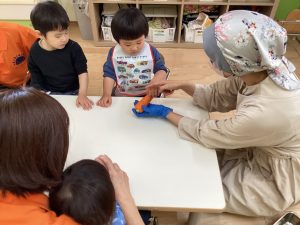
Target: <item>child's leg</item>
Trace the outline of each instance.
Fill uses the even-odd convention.
[[[142,219],[145,224],[145,225],[149,225],[151,216],[151,211],[147,210],[139,210],[140,216],[141,214]]]

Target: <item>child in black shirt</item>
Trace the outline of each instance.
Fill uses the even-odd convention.
[[[33,27],[40,34],[40,38],[34,43],[30,51],[28,66],[31,76],[31,81],[30,85],[45,92],[50,92],[50,94],[55,94],[78,95],[76,102],[77,107],[81,106],[84,109],[91,109],[93,102],[87,98],[88,77],[87,68],[87,60],[79,44],[69,39],[69,34],[68,30],[69,24],[69,19],[63,7],[57,3],[50,1],[46,1],[37,4],[32,11],[30,16]]]

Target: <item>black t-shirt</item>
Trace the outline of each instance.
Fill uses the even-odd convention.
[[[79,89],[79,80],[78,75],[87,72],[87,61],[85,56],[79,44],[71,40],[70,40],[63,49],[59,49],[51,51],[48,51],[41,48],[39,44],[39,38],[32,46],[30,52],[28,63],[28,68],[31,74],[31,81],[30,86],[46,91],[57,92],[69,92],[74,91]]]

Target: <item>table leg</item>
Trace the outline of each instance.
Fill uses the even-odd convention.
[[[189,214],[189,218],[187,224],[188,225],[200,225],[201,223],[201,217],[202,213],[198,213],[192,212]]]
[[[189,214],[191,213],[187,212],[177,212],[177,222],[180,224],[187,224],[189,218]]]

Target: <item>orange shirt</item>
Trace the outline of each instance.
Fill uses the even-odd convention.
[[[13,23],[6,22],[0,21],[0,85],[12,87],[20,86],[24,83],[27,71],[28,71],[27,60],[31,46],[36,39],[38,38],[38,34],[32,29]]]
[[[31,194],[25,197],[27,198],[18,197],[10,193],[7,193],[4,199],[0,191],[0,224],[3,225],[80,225],[69,217],[64,215],[57,217],[55,213],[48,208],[48,197],[43,194]]]

